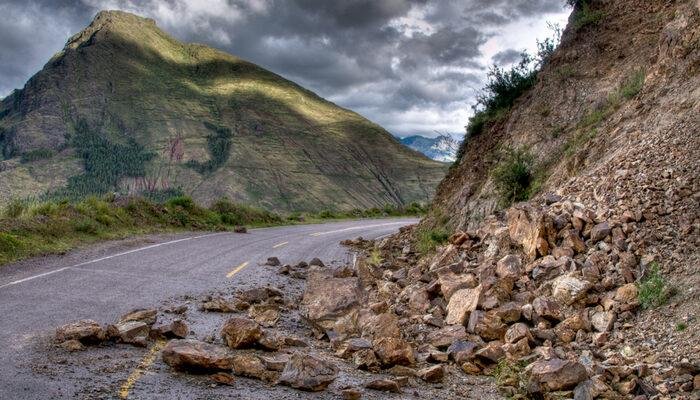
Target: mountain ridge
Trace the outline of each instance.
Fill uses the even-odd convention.
[[[111,147],[133,142],[152,154],[151,160],[135,169],[143,169],[141,176],[112,176],[118,190],[131,193],[149,189],[167,190],[180,188],[204,204],[222,196],[272,209],[289,210],[370,208],[387,204],[401,205],[415,201],[428,202],[446,167],[419,156],[404,147],[384,129],[352,111],[343,109],[293,82],[239,58],[200,44],[182,44],[157,27],[155,21],[119,11],[102,11],[85,30],[71,37],[62,51],[56,54],[23,88],[4,99],[0,111],[0,144],[5,161],[1,161],[5,184],[0,184],[0,199],[53,190],[71,183],[70,178],[87,170],[74,142],[78,125],[99,133]],[[53,156],[31,163],[22,163],[17,159],[43,152]],[[52,164],[51,171],[37,172],[36,163]]]

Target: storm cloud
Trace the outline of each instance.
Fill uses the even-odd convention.
[[[568,12],[564,0],[211,0],[204,1],[179,0],[7,0],[0,4],[0,76],[0,96],[8,95],[14,88],[20,88],[53,54],[61,49],[69,37],[86,26],[98,11],[105,9],[122,9],[155,19],[160,27],[183,41],[204,43],[252,61],[315,91],[330,100],[359,112],[399,136],[416,134],[431,135],[437,131],[460,136],[466,124],[475,95],[484,82],[486,70],[492,62],[504,65],[514,62],[523,50],[533,50],[536,40],[547,36],[547,21],[564,23]]]

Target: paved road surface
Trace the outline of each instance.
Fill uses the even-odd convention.
[[[334,260],[342,262],[351,261],[352,255],[338,243],[344,239],[358,237],[377,238],[397,231],[399,227],[418,222],[414,219],[383,219],[337,222],[319,225],[307,225],[256,229],[245,235],[232,233],[189,234],[137,247],[116,249],[112,247],[74,252],[65,256],[37,259],[0,268],[0,399],[24,399],[51,398],[70,393],[70,388],[61,388],[60,379],[49,380],[28,370],[28,364],[37,339],[50,335],[56,326],[78,319],[88,318],[103,322],[113,321],[115,317],[136,307],[153,306],[167,298],[221,288],[231,280],[250,280],[264,282],[265,269],[257,268],[269,256],[277,256],[285,264],[318,257],[327,262]]]

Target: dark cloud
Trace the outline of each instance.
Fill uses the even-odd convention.
[[[500,66],[512,64],[521,60],[523,54],[523,50],[508,49],[499,52],[495,54],[492,58],[492,62]]]
[[[483,83],[484,73],[491,61],[506,64],[514,59],[515,52],[529,32],[511,32],[517,40],[513,43],[501,39],[507,36],[508,27],[523,21],[534,21],[540,24],[550,15],[563,15],[565,0],[206,0],[4,0],[0,5],[0,75],[0,96],[9,93],[12,88],[19,87],[63,46],[68,37],[86,26],[99,9],[121,9],[154,18],[159,26],[181,40],[208,44],[252,61],[301,84],[343,106],[351,108],[382,124],[397,135],[428,134],[434,130],[458,132],[464,124],[475,92]]]

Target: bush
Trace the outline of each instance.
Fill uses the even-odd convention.
[[[22,247],[22,242],[16,237],[10,233],[0,232],[0,255],[4,254],[14,255],[18,253]]]
[[[93,220],[88,218],[85,218],[74,222],[74,228],[76,232],[94,235],[98,233],[99,229],[99,225]]]
[[[493,172],[493,177],[497,192],[502,206],[506,206],[514,202],[521,201],[528,199],[530,195],[530,187],[533,181],[534,175],[534,168],[533,170],[534,159],[526,149],[520,149],[516,150],[508,149],[505,157],[496,167]]]
[[[598,25],[606,15],[602,10],[592,10],[587,0],[579,0],[578,3],[577,10],[574,17],[573,24],[574,28],[577,30],[590,25]]]
[[[49,158],[53,157],[56,153],[52,150],[43,148],[29,151],[22,154],[20,158],[20,163],[26,163]]]
[[[191,210],[195,208],[195,204],[192,198],[188,196],[176,196],[166,201],[166,205],[172,207],[180,207],[186,210]]]
[[[449,235],[444,229],[440,228],[435,228],[431,229],[419,230],[417,237],[417,250],[421,253],[425,254],[434,251],[438,246],[444,243],[449,239]]]
[[[669,295],[665,278],[661,274],[659,267],[657,263],[651,263],[647,276],[644,278],[638,286],[638,299],[643,309],[648,309],[660,306],[667,302]]]
[[[4,215],[9,218],[17,218],[21,216],[24,212],[26,207],[24,202],[15,199],[10,202],[6,207],[4,211]]]
[[[644,85],[645,81],[646,72],[642,69],[636,71],[626,80],[622,84],[619,91],[622,96],[626,99],[631,99],[635,97],[642,89]]]

